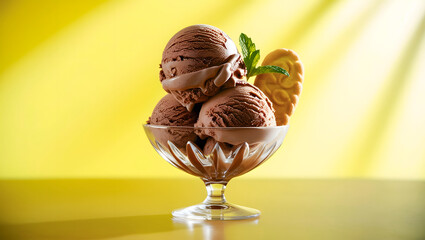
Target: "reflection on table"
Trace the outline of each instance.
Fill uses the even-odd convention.
[[[230,202],[262,210],[260,218],[236,221],[198,221],[173,218],[170,213],[174,209],[198,203],[205,198],[205,190],[201,180],[117,179],[62,179],[40,180],[0,180],[0,239],[75,239],[217,239],[403,239],[425,239],[425,182],[416,181],[352,180],[246,180],[242,178],[233,180],[229,184],[226,195]]]

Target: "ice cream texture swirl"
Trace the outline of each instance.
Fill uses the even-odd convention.
[[[211,78],[215,86],[220,87],[230,80],[233,73],[232,69],[233,67],[241,57],[239,54],[234,54],[229,57],[227,62],[218,66],[214,66],[196,71],[176,76],[172,78],[162,80],[162,85],[165,91],[176,90],[181,91],[194,88],[200,88],[203,92],[208,91],[205,82]],[[162,64],[164,69],[168,68],[167,64]],[[233,85],[236,83],[233,79]]]

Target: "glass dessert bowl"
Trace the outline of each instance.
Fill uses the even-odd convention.
[[[202,203],[171,212],[174,217],[207,220],[231,220],[252,218],[261,215],[259,210],[228,203],[224,196],[224,191],[228,182],[233,178],[244,174],[257,167],[266,160],[280,147],[287,132],[289,126],[259,127],[202,127],[168,126],[153,125],[145,124],[144,129],[149,140],[157,152],[168,162],[175,167],[202,179],[206,186],[208,195]],[[209,137],[202,140],[198,136]]]

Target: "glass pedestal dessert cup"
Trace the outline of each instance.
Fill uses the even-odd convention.
[[[205,184],[208,195],[202,203],[173,211],[172,216],[179,218],[206,220],[232,220],[252,218],[261,215],[259,210],[228,203],[225,198],[224,193],[227,183],[233,178],[245,174],[258,166],[266,160],[280,147],[287,132],[289,126],[263,127],[201,127],[167,126],[145,124],[144,129],[149,140],[156,151],[168,162],[175,167],[202,179]],[[208,141],[200,140],[199,136],[211,136]]]

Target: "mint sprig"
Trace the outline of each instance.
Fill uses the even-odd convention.
[[[262,66],[256,67],[260,58],[260,50],[256,49],[255,45],[249,37],[245,33],[240,33],[239,41],[241,48],[244,61],[247,68],[247,81],[251,77],[259,74],[266,73],[280,73],[289,76],[289,73],[284,69],[280,67],[267,65],[268,66]]]

